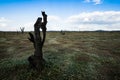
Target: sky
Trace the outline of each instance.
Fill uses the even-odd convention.
[[[20,31],[20,27],[25,27],[25,31],[33,31],[34,29],[34,27],[33,26],[36,21],[38,17],[42,17],[41,12],[41,11],[45,11],[48,16],[47,30],[50,31],[59,31],[63,30],[72,31],[87,31],[102,30],[106,30],[110,31],[113,30],[120,30],[120,0],[0,0],[0,31]]]

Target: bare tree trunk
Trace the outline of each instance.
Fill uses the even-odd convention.
[[[20,27],[20,29],[23,35],[25,27]]]
[[[40,17],[39,17],[34,25],[34,30],[35,36],[31,33],[29,33],[30,37],[31,38],[27,38],[34,44],[35,51],[33,56],[32,54],[28,59],[29,62],[31,67],[36,68],[36,69],[41,71],[44,67],[45,63],[45,60],[43,58],[43,54],[42,50],[44,42],[45,42],[46,32],[47,17],[48,16],[44,13],[46,12],[42,12],[43,19],[43,23],[42,20],[42,18]],[[43,36],[41,39],[40,27],[42,30]]]

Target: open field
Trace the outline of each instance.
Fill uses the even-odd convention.
[[[60,32],[47,32],[46,40],[44,46],[43,50],[45,61],[46,59],[47,63],[44,70],[40,73],[36,71],[29,68],[29,64],[28,63],[27,58],[34,53],[34,51],[33,44],[27,39],[28,37],[28,33],[21,34],[21,33],[10,32],[4,33],[6,32],[0,32],[0,80],[120,80],[120,32],[66,32],[66,34],[61,36]]]

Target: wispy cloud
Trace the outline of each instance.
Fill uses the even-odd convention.
[[[90,0],[83,0],[86,2],[90,2]]]
[[[91,3],[91,2],[95,4],[95,5],[103,3],[102,2],[102,0],[84,0],[85,2],[90,3]]]
[[[33,31],[34,29],[33,25],[34,25],[35,22],[31,21],[32,22],[28,22],[24,24],[23,23],[23,27],[25,27],[25,31]],[[19,27],[18,30],[19,32]]]
[[[92,2],[94,2],[96,4],[101,4],[102,1],[100,0],[92,0]]]
[[[62,22],[62,20],[59,16],[55,16],[51,15],[47,17],[49,18],[48,19],[47,30],[61,30],[62,28],[61,29],[62,24],[61,26]]]
[[[4,17],[0,17],[0,27],[4,27],[7,26],[8,22],[10,22],[10,20],[9,20]]]
[[[9,20],[4,17],[0,17],[0,22],[9,22],[11,20]]]
[[[0,23],[0,27],[6,27],[8,25],[5,23]]]
[[[51,15],[49,16],[48,17],[48,21],[60,21],[62,19],[58,16],[55,16]]]
[[[9,31],[14,30],[13,28],[12,30],[11,24],[13,21],[8,19],[4,17],[0,17],[0,30],[4,31],[8,31],[11,30]]]

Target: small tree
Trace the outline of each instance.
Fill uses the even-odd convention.
[[[20,27],[20,29],[23,35],[25,27]]]
[[[60,33],[63,35],[65,35],[65,33],[62,29]]]
[[[29,62],[31,67],[41,71],[44,67],[45,63],[45,60],[43,58],[43,54],[42,50],[44,42],[45,42],[46,32],[47,17],[47,16],[44,11],[43,13],[42,11],[43,21],[42,23],[42,18],[40,17],[39,16],[35,24],[34,25],[34,36],[33,34],[29,32],[30,38],[28,38],[34,45],[35,50],[33,55],[31,55],[28,59]],[[42,29],[43,37],[41,37],[41,34],[40,29]]]

